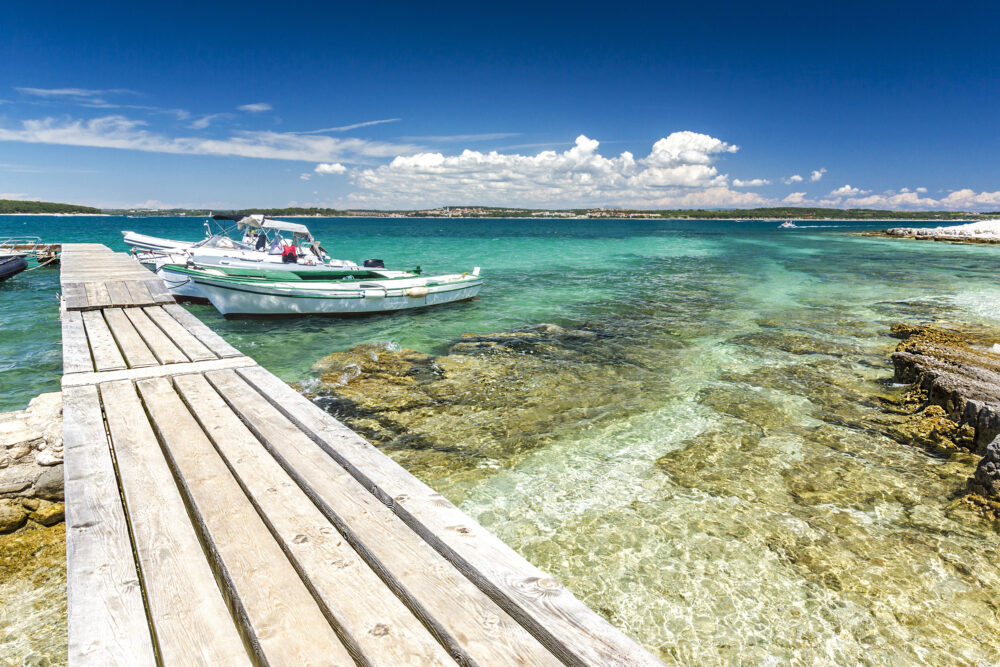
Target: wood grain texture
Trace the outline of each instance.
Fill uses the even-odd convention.
[[[88,307],[92,309],[106,307],[111,305],[111,299],[107,289],[103,282],[83,282],[84,288],[87,294],[88,302]]]
[[[185,363],[190,360],[173,342],[146,314],[142,308],[127,308],[123,311],[143,340],[161,364],[170,364]]]
[[[242,641],[190,520],[183,500],[132,383],[126,380],[99,385],[141,571],[143,586],[162,664],[246,665],[250,663]]]
[[[225,464],[167,379],[157,378],[138,381],[137,386],[172,467],[188,501],[190,510],[216,571],[225,585],[231,603],[238,603],[249,637],[267,663],[275,665],[353,665],[354,661],[339,639],[314,599]]]
[[[79,311],[68,311],[64,309],[60,313],[62,337],[63,374],[68,374],[94,371],[94,367],[81,314]]]
[[[181,306],[175,304],[163,306],[164,310],[168,313],[217,355],[224,358],[243,355],[242,353],[228,343],[218,334],[212,330]]]
[[[538,569],[440,495],[418,480],[389,458],[263,368],[255,367],[236,371],[281,412],[307,434],[366,488],[370,490],[413,530],[431,545],[562,660],[568,664],[661,665],[660,661],[583,604],[555,579]]]
[[[68,656],[70,664],[77,666],[131,665],[151,667],[156,664],[136,567],[96,388],[91,386],[64,390],[62,395],[66,518]]]
[[[120,308],[103,309],[104,317],[127,363],[130,368],[138,368],[158,365],[159,363],[156,357],[146,344],[130,320]]]
[[[191,361],[202,361],[214,359],[218,356],[211,351],[207,346],[183,326],[165,310],[168,306],[145,307],[145,312],[149,317],[174,343]]]
[[[142,305],[151,305],[155,302],[146,285],[146,281],[132,280],[124,282],[128,290],[132,299],[132,303],[137,306]]]
[[[176,303],[176,299],[172,296],[161,279],[155,276],[151,279],[146,281],[146,286],[152,297],[156,303],[171,304]]]
[[[86,308],[88,304],[87,294],[83,284],[78,282],[63,282],[61,285],[61,291],[67,310],[80,310]]]
[[[93,356],[95,367],[98,371],[113,370],[119,370],[127,368],[124,358],[101,312],[97,311],[85,311],[82,316],[88,340]]]
[[[112,306],[127,306],[132,305],[132,298],[124,282],[115,280],[110,280],[104,284],[108,291]]]
[[[268,447],[286,470],[309,494],[352,545],[456,656],[467,662],[483,665],[556,665],[561,663],[533,637],[377,499],[243,381],[231,371],[210,372],[207,377],[231,406]]]
[[[200,372],[231,368],[251,367],[257,364],[249,357],[240,357],[225,359],[215,359],[208,361],[196,362],[111,371],[78,373],[62,376],[62,387],[78,386],[126,379],[135,381],[141,379],[159,377],[166,377],[177,374]]]
[[[201,374],[173,377],[175,388],[218,450],[304,580],[308,582],[354,657],[370,664],[387,665],[455,665],[448,654],[376,574],[358,555],[280,466]],[[254,391],[243,384],[247,393]]]

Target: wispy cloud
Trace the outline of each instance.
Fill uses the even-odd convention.
[[[420,136],[409,136],[399,137],[403,140],[408,141],[435,142],[447,143],[454,142],[473,142],[494,140],[520,136],[520,133],[486,133],[482,134],[442,135]]]
[[[53,88],[15,87],[15,90],[24,94],[40,97],[67,97],[88,98],[119,94],[138,95],[138,92],[127,89],[94,89],[72,88]]]
[[[210,155],[316,162],[358,162],[370,158],[386,158],[414,152],[419,147],[409,144],[372,141],[354,138],[337,138],[322,136],[307,136],[269,131],[238,132],[224,139],[211,139],[195,137],[171,137],[148,130],[144,122],[117,115],[88,120],[48,118],[22,121],[20,129],[0,127],[0,141],[7,141],[109,148],[175,154]]]
[[[400,118],[385,119],[368,121],[343,126],[326,128],[314,130],[296,132],[300,134],[306,135],[311,134],[318,134],[332,132],[340,132],[382,124],[397,122],[401,120]]]
[[[734,179],[732,184],[736,187],[758,187],[771,184],[770,180],[759,178],[746,180]]]
[[[251,113],[257,113],[269,111],[273,109],[272,104],[261,102],[257,103],[245,104],[237,107],[238,110]]]
[[[215,119],[231,117],[233,115],[229,113],[216,113],[200,116],[187,126],[191,129],[206,129]]]
[[[791,176],[781,180],[784,184],[788,185],[801,182],[804,180],[802,176],[798,174],[795,174]]]
[[[0,199],[17,200],[24,200],[29,196],[25,193],[0,193]]]
[[[58,88],[50,89],[44,88],[16,87],[17,91],[33,97],[40,98],[35,104],[53,104],[58,102],[67,103],[86,108],[103,109],[121,109],[145,111],[157,114],[171,115],[182,121],[188,119],[191,115],[189,111],[177,108],[166,108],[150,105],[112,102],[103,98],[119,95],[141,96],[139,92],[124,88],[110,89]]]

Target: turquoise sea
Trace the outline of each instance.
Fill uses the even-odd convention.
[[[286,380],[326,396],[312,365],[323,356],[372,342],[390,354],[402,347],[437,356],[446,374],[462,334],[556,331],[495,356],[476,356],[479,386],[465,388],[471,397],[361,415],[328,396],[324,404],[538,565],[562,580],[583,600],[667,661],[693,664],[996,664],[999,660],[1000,535],[957,498],[976,463],[973,457],[943,458],[885,437],[883,400],[893,398],[890,325],[897,322],[946,322],[1000,327],[999,249],[860,237],[848,233],[887,225],[802,222],[796,230],[778,231],[776,222],[351,219],[305,219],[333,257],[382,259],[391,267],[457,272],[480,266],[488,282],[478,300],[429,310],[349,319],[224,320],[209,305],[188,307],[231,343]],[[0,410],[20,409],[33,395],[59,387],[58,271],[43,267],[0,284]],[[124,251],[120,229],[193,240],[203,235],[201,218],[0,217],[0,235],[37,235],[48,241],[96,241]],[[390,433],[390,420],[411,437]]]

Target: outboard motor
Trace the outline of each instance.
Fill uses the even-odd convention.
[[[365,259],[362,265],[366,268],[385,268],[384,261],[381,259]]]

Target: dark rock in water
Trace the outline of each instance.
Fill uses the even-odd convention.
[[[912,384],[911,391],[906,399],[923,407],[899,430],[913,442],[940,451],[967,449],[983,456],[973,479],[969,480],[969,489],[983,498],[973,501],[987,509],[993,505],[1000,506],[1000,463],[1000,354],[995,346],[1000,337],[995,333],[973,329],[958,331],[949,328],[917,325],[894,325],[892,334],[903,339],[892,355],[896,381]],[[1000,519],[1000,512],[989,511]]]
[[[991,442],[987,447],[985,455],[978,465],[972,484],[973,490],[987,497],[1000,498],[1000,436]]]
[[[305,391],[318,404],[378,446],[397,451],[397,458],[420,469],[473,467],[515,457],[542,446],[565,428],[576,428],[628,413],[644,398],[644,381],[656,382],[656,376],[620,346],[607,344],[608,332],[597,330],[570,330],[549,323],[506,332],[464,335],[452,343],[445,355],[435,356],[382,344],[366,344],[326,356],[312,366],[320,381]]]

